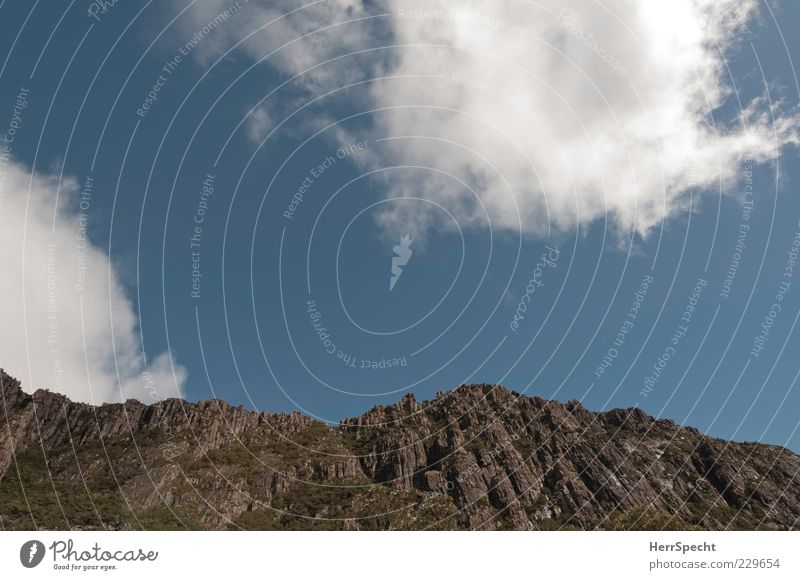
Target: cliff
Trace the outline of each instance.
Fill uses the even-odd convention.
[[[27,395],[18,381],[0,371],[0,529],[697,529],[799,529],[800,510],[800,457],[785,449],[762,444],[726,442],[628,408],[593,414],[576,402],[562,403],[524,396],[496,385],[465,385],[421,403],[409,394],[393,405],[379,406],[334,428],[299,414],[261,414],[217,400],[190,403],[172,398],[149,406],[136,401],[92,407],[42,389]]]

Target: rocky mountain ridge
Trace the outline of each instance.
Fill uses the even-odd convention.
[[[563,403],[525,396],[496,385],[464,385],[423,403],[408,394],[395,404],[377,407],[334,428],[298,413],[272,414],[252,411],[217,400],[190,403],[174,398],[147,405],[137,401],[96,406],[73,402],[64,396],[41,389],[28,395],[16,380],[0,370],[0,529],[517,529],[800,529],[800,456],[783,448],[755,443],[735,443],[704,436],[695,429],[652,418],[637,408],[592,413],[576,402]]]

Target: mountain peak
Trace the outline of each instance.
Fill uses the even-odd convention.
[[[175,398],[148,405],[136,401],[95,406],[72,402],[60,394],[41,389],[28,396],[16,380],[1,371],[3,412],[0,416],[0,517],[4,527],[154,529],[175,527],[275,529],[796,529],[800,505],[799,486],[792,484],[800,470],[800,457],[783,448],[753,443],[735,443],[712,438],[666,419],[655,419],[636,407],[592,413],[575,400],[565,403],[526,396],[492,384],[463,385],[421,403],[410,392],[391,405],[381,405],[332,427],[298,413],[262,413],[216,399],[191,403]]]

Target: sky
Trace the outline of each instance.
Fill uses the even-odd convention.
[[[685,0],[667,3],[381,1],[325,0],[306,3],[249,1],[73,2],[60,6],[6,0],[0,3],[0,146],[0,267],[2,279],[0,366],[32,388],[49,388],[85,402],[215,398],[270,412],[296,410],[333,423],[412,392],[420,401],[465,383],[497,383],[531,396],[580,401],[591,411],[634,406],[718,437],[778,444],[798,451],[800,274],[800,214],[798,140],[797,24],[800,6],[791,2]]]

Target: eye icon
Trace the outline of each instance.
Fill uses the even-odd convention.
[[[45,547],[43,543],[37,540],[31,540],[23,544],[20,550],[20,560],[23,566],[27,568],[33,568],[40,564],[45,555]]]

